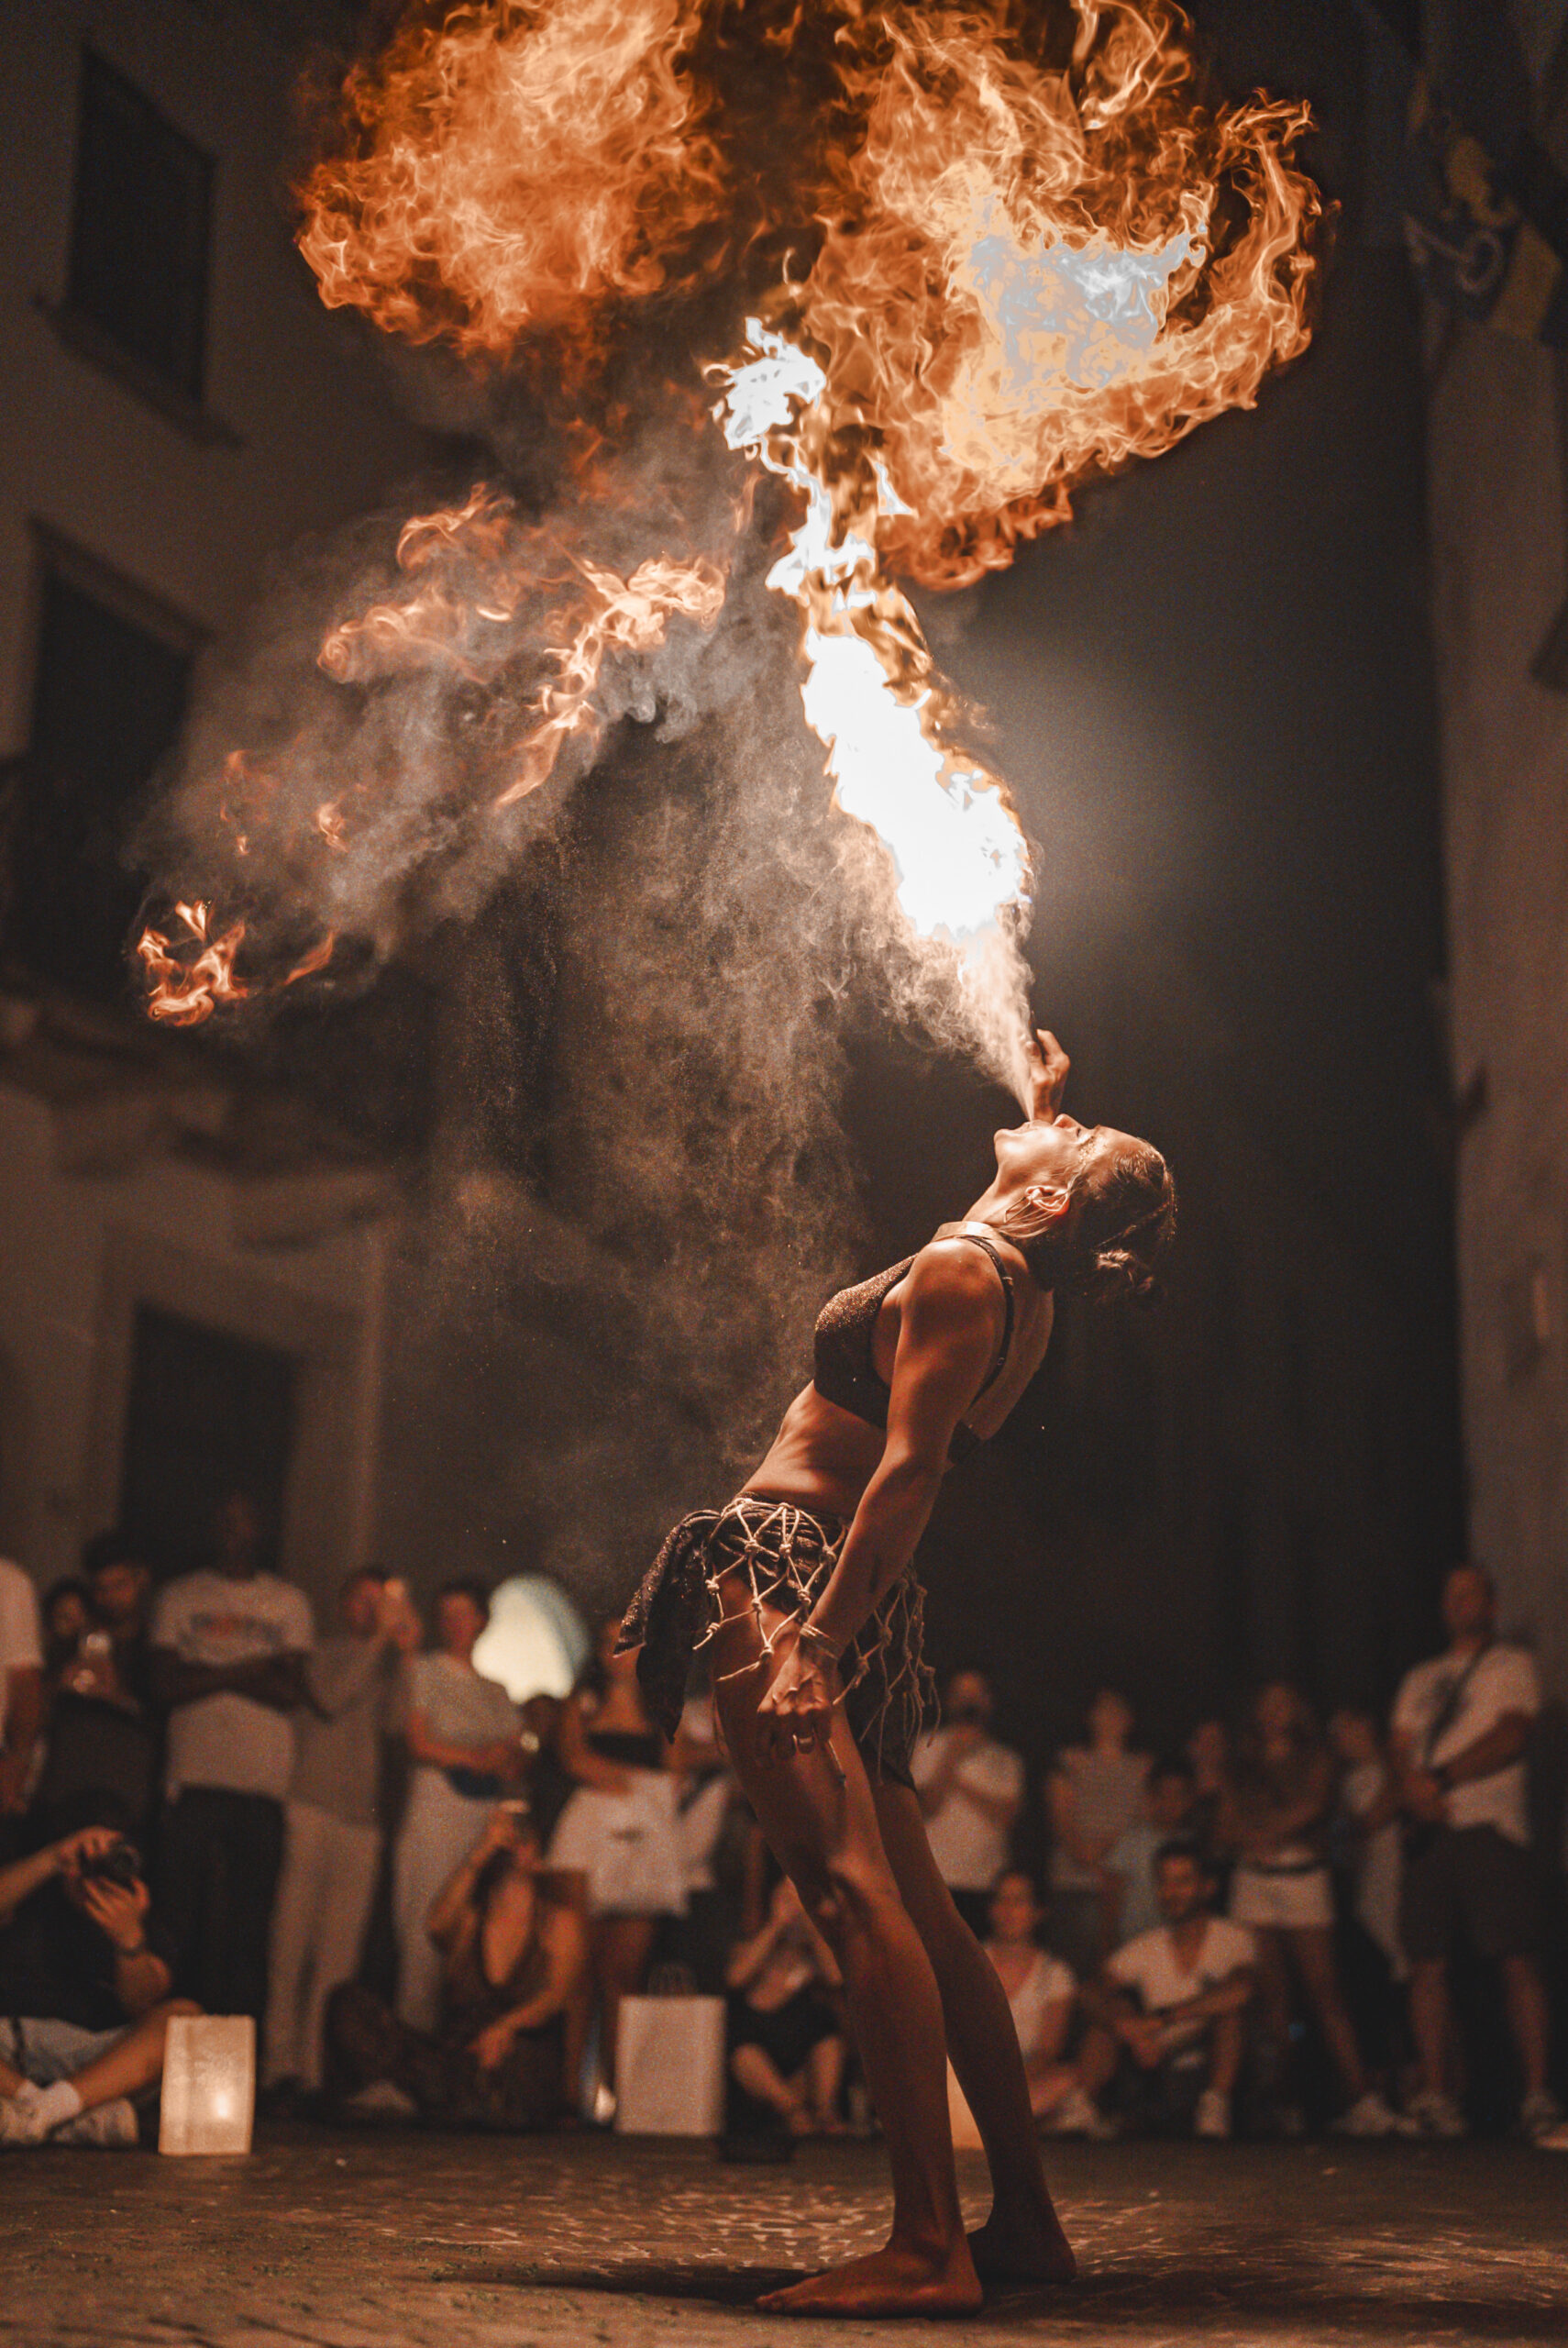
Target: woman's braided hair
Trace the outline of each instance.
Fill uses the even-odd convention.
[[[1146,1308],[1159,1301],[1158,1265],[1175,1233],[1177,1196],[1171,1173],[1159,1151],[1137,1140],[1088,1168],[1073,1182],[1072,1196],[1082,1203],[1073,1229],[1064,1233],[1062,1217],[1046,1213],[1032,1190],[1026,1190],[1001,1219],[999,1228],[1019,1247],[1042,1287],[1102,1302],[1128,1301]]]

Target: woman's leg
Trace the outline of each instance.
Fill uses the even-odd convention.
[[[656,1920],[648,1917],[611,1915],[598,1919],[594,1933],[600,1998],[601,2063],[606,2084],[614,2091],[620,2005],[623,1998],[637,1994],[642,1987],[656,1933]]]
[[[843,2128],[839,2100],[842,2088],[846,2052],[844,2039],[834,2032],[818,2041],[807,2059],[805,2081],[815,2125],[820,2132],[839,2133]]]
[[[972,2243],[981,2276],[1039,2280],[1071,2280],[1077,2265],[1054,2210],[1043,2172],[1027,2074],[1005,1992],[989,1959],[958,1912],[932,1857],[918,1798],[907,1786],[878,1782],[873,1793],[884,1844],[903,1900],[930,1957],[941,1998],[947,2049],[980,2134],[991,2173],[994,2199],[991,2219]]]
[[[73,2076],[72,2081],[85,2110],[120,2098],[132,2096],[159,2080],[162,2073],[168,2025],[171,2017],[197,2015],[201,2010],[191,2000],[174,1999],[157,2005],[140,2018],[117,2043]]]
[[[715,1644],[715,1692],[730,1754],[764,1833],[836,1956],[871,2095],[882,2123],[893,2173],[894,2220],[887,2249],[763,2300],[772,2312],[886,2314],[973,2310],[983,2298],[963,2228],[947,2112],[941,2001],[930,1961],[901,1900],[882,1844],[870,1786],[841,1711],[833,1732],[833,1758],[817,1749],[761,1767],[755,1759],[756,1708],[773,1676],[762,1639],[783,1628],[783,1618],[767,1608],[757,1616],[748,1589],[734,1578],[722,1590],[724,1616]]]
[[[1258,1955],[1259,2027],[1265,2068],[1265,2083],[1270,2095],[1278,2098],[1285,2092],[1289,2064],[1291,2004],[1291,1984],[1280,1930],[1272,1926],[1253,1926]]]
[[[771,2057],[760,2044],[750,2043],[736,2047],[730,2059],[731,2076],[749,2097],[770,2109],[784,2121],[792,2132],[801,2134],[811,2132],[811,2113],[799,2086],[784,2079]]]
[[[1353,2103],[1366,2094],[1368,2083],[1358,2043],[1342,1996],[1335,1963],[1331,1930],[1325,1926],[1294,1928],[1287,1936],[1291,1955],[1308,1999],[1313,2009],[1324,2043],[1339,2075],[1343,2091]]]

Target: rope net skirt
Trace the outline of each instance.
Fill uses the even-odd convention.
[[[801,1622],[813,1608],[836,1564],[848,1524],[836,1516],[753,1495],[741,1495],[721,1511],[695,1512],[672,1530],[626,1612],[618,1644],[622,1649],[641,1646],[637,1673],[655,1717],[668,1736],[679,1723],[693,1656],[713,1638],[721,1620],[720,1586],[727,1576],[743,1574],[764,1650],[772,1653],[778,1630],[768,1631],[765,1609]],[[911,1569],[905,1570],[841,1657],[847,1722],[870,1775],[908,1783],[914,1743],[934,1716],[934,1679],[922,1656],[923,1590]]]

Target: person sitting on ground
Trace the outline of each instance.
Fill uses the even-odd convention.
[[[1022,1802],[1025,1775],[1023,1756],[990,1736],[995,1698],[988,1681],[979,1670],[965,1668],[952,1673],[944,1694],[942,1724],[916,1744],[911,1768],[932,1855],[961,1916],[981,1940],[988,1928],[992,1888],[1009,1862],[1010,1835]]]
[[[440,1891],[425,1920],[441,1966],[441,2021],[434,2032],[402,2022],[383,2000],[359,1983],[342,1984],[327,2002],[327,2104],[338,2108],[366,2089],[387,2083],[430,2123],[532,2132],[556,2125],[566,2105],[565,2016],[580,1989],[588,1958],[583,1916],[558,1877],[544,1868],[538,1829],[513,1803],[495,1807],[481,1836]]]
[[[1178,1757],[1157,1762],[1151,1772],[1144,1796],[1144,1816],[1125,1830],[1107,1854],[1104,1928],[1106,1947],[1112,1949],[1157,1927],[1161,1921],[1155,1881],[1155,1855],[1166,1842],[1189,1831],[1195,1794],[1191,1767]]]
[[[1077,2066],[1090,2107],[1121,2073],[1138,2105],[1150,2103],[1153,2084],[1164,2116],[1186,2103],[1182,2089],[1202,2080],[1193,2110],[1193,2132],[1201,2137],[1226,2138],[1231,2131],[1231,2100],[1244,2050],[1244,2015],[1256,1988],[1256,1946],[1250,1931],[1213,1914],[1214,1883],[1198,1844],[1191,1838],[1175,1838],[1162,1846],[1156,1860],[1156,1884],[1164,1923],[1113,1952],[1098,1980],[1080,1992],[1092,2023]]]
[[[159,1800],[161,1719],[154,1701],[148,1626],[151,1575],[133,1543],[123,1534],[110,1532],[94,1536],[84,1547],[82,1574],[91,1594],[92,1619],[54,1684],[46,1755],[36,1799],[41,1810],[50,1817],[99,1789],[112,1789],[127,1809],[127,1830],[134,1839],[146,1837]]]
[[[729,2069],[738,2095],[732,2099],[732,2125],[737,2132],[781,2121],[791,2134],[830,2134],[843,2132],[838,2106],[846,2051],[843,2024],[829,1999],[842,1978],[827,1947],[811,1923],[793,1883],[786,1876],[775,1889],[767,1920],[757,1933],[737,1944],[729,1961]]]
[[[1008,1869],[998,1877],[991,1893],[988,1954],[1006,1992],[1025,2065],[1032,2111],[1038,2120],[1049,2121],[1080,2088],[1077,2072],[1065,2058],[1077,2000],[1077,1984],[1068,1966],[1039,1945],[1038,1933],[1043,1912],[1032,1878],[1024,1870]]]
[[[139,2133],[133,2100],[160,2082],[169,2019],[201,2010],[190,2001],[171,1998],[172,1946],[153,1918],[138,1855],[121,1832],[107,1797],[95,1803],[99,1817],[0,1871],[0,2147],[31,2146],[47,2142],[133,2146]]]

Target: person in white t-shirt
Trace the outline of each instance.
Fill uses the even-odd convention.
[[[1077,2070],[1065,2059],[1077,2000],[1077,1983],[1067,1965],[1039,1945],[1037,1935],[1043,1911],[1031,1877],[1021,1870],[1007,1869],[999,1877],[990,1897],[990,1933],[986,1950],[1007,1994],[1029,2082],[1032,2108],[1038,2120],[1050,2121],[1080,2087]]]
[[[1230,2136],[1231,2098],[1244,2052],[1244,2018],[1256,1988],[1256,1949],[1251,1931],[1211,1912],[1215,1887],[1201,1849],[1191,1838],[1176,1838],[1163,1846],[1156,1862],[1156,1883],[1164,1923],[1111,1953],[1099,1979],[1080,1993],[1093,2022],[1077,2064],[1091,2105],[1124,2068],[1146,2083],[1159,2074],[1168,2100],[1174,2100],[1175,2073],[1203,2066],[1204,2083],[1194,2108],[1194,2133],[1213,2139]]]
[[[43,1718],[42,1643],[37,1594],[28,1575],[10,1560],[0,1558],[0,1835],[4,1835],[6,1820],[18,1817],[26,1805],[34,1754]]]
[[[1495,1591],[1489,1576],[1479,1567],[1463,1565],[1449,1575],[1442,1596],[1448,1650],[1406,1675],[1394,1708],[1390,1746],[1399,1800],[1408,1823],[1399,1931],[1411,1968],[1411,2021],[1421,2068],[1421,2088],[1408,2109],[1426,2132],[1446,2137],[1463,2133],[1465,2122],[1451,2088],[1452,2026],[1448,1988],[1448,1959],[1458,1931],[1502,1970],[1509,2024],[1526,2083],[1519,2120],[1524,2134],[1538,2141],[1554,2130],[1562,2115],[1546,2083],[1549,2059],[1549,2008],[1540,1963],[1540,1928],[1528,1815],[1528,1750],[1540,1700],[1535,1667],[1527,1651],[1496,1640]]]
[[[304,1662],[315,1638],[310,1605],[299,1588],[261,1568],[262,1526],[256,1506],[246,1495],[235,1493],[217,1511],[215,1563],[166,1585],[157,1596],[150,1632],[152,1687],[159,1700],[170,1707],[165,1769],[168,1800],[160,1840],[160,1908],[178,1950],[177,1984],[211,2012],[263,2017],[270,1928],[282,1853],[283,1805],[293,1761],[293,1712],[304,1696]]]
[[[1021,1755],[989,1737],[995,1700],[988,1681],[978,1670],[962,1669],[953,1674],[944,1691],[942,1726],[918,1742],[911,1764],[933,1856],[960,1913],[980,1939],[987,1935],[993,1887],[1008,1863],[1010,1831],[1022,1803],[1024,1767]]]

